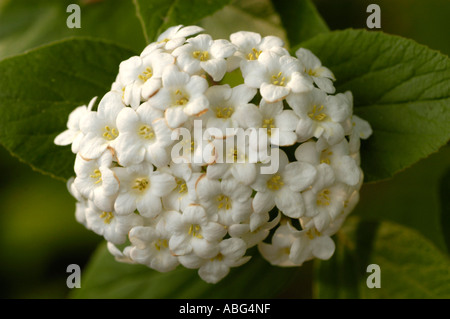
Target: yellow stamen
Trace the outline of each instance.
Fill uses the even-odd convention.
[[[279,190],[284,184],[280,175],[278,174],[277,174],[273,176],[267,181],[267,188],[271,190]]]
[[[259,58],[259,56],[262,52],[262,50],[257,50],[256,48],[252,48],[252,52],[247,55],[247,59],[250,60],[255,60]]]
[[[320,163],[325,163],[329,165],[330,165],[331,162],[330,161],[329,156],[333,155],[333,152],[329,151],[329,152],[325,154],[325,152],[328,150],[323,150],[325,151],[322,151]]]
[[[216,107],[216,117],[219,118],[227,119],[231,117],[231,116],[234,112],[234,108],[230,107]]]
[[[161,249],[162,248],[167,248],[168,246],[167,240],[165,239],[163,240],[159,239],[154,243],[155,247],[159,252]]]
[[[317,199],[316,204],[319,206],[329,206],[330,204],[330,192],[328,189],[324,189],[317,195]]]
[[[314,105],[313,108],[312,112],[307,115],[311,118],[311,119],[319,121],[323,121],[327,116],[325,113],[321,112],[324,108],[324,107],[322,104],[318,109],[316,105]]]
[[[147,67],[138,77],[141,81],[146,82],[148,79],[152,77],[153,73],[151,68],[149,67]]]
[[[201,61],[207,61],[209,58],[209,52],[207,51],[202,51],[198,50],[193,52],[193,57]]]
[[[281,71],[276,75],[272,75],[271,79],[271,83],[275,85],[282,86],[286,85],[285,84],[286,78],[283,76]]]
[[[150,126],[146,125],[141,125],[139,129],[138,134],[139,135],[143,138],[149,140],[154,138],[155,136],[153,129]]]
[[[178,105],[185,105],[187,104],[189,100],[186,98],[180,90],[176,90],[175,92],[176,98],[175,104]]]
[[[178,189],[178,193],[182,194],[187,192],[188,191],[187,186],[187,185],[184,181],[184,180],[176,178],[177,187],[176,188]]]
[[[267,133],[270,137],[271,135],[271,130],[276,127],[275,126],[274,123],[273,125],[274,119],[272,118],[268,119],[264,119],[263,121],[262,128],[263,128],[267,129]]]
[[[189,232],[188,230],[188,235],[193,235],[191,236],[201,239],[204,237],[200,234],[200,232],[201,229],[199,225],[190,225]]]
[[[321,233],[315,228],[311,228],[313,229],[309,229],[306,233],[306,234],[310,240],[314,239],[316,237],[321,236]]]
[[[102,182],[102,178],[101,177],[102,175],[99,169],[95,169],[92,175],[90,175],[91,178],[96,179],[95,184],[97,184],[101,182]]]
[[[106,125],[103,130],[104,130],[103,137],[108,140],[114,140],[119,134],[118,130],[115,128],[111,128],[110,126]]]
[[[217,196],[216,201],[217,199],[218,205],[218,209],[220,209],[224,208],[227,210],[231,209],[231,200],[229,197],[222,194],[222,195]]]
[[[143,191],[149,186],[149,180],[146,178],[140,178],[136,179],[133,187],[131,188],[138,190],[142,192]]]
[[[102,213],[99,217],[102,219],[104,219],[104,223],[106,224],[110,224],[111,220],[115,217],[114,216],[112,212],[102,212]]]

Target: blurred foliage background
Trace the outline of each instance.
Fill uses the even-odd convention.
[[[101,242],[101,238],[77,223],[74,217],[75,202],[67,191],[64,183],[39,174],[10,155],[4,148],[0,149],[0,168],[2,172],[0,182],[0,298],[65,298],[70,291],[66,286],[66,267],[73,263],[84,266],[97,245]],[[450,174],[450,147],[446,146],[436,153],[397,175],[391,180],[363,186],[360,203],[354,213],[375,219],[383,218],[394,221],[399,218],[411,228],[418,228],[444,252],[449,245],[449,234],[450,216],[448,198]],[[122,16],[133,13],[131,1],[115,0],[93,1],[80,1],[82,28],[77,31],[66,29],[66,6],[77,1],[38,1],[0,0],[0,58],[20,53],[30,48],[65,37],[75,35],[103,37],[112,31],[115,34],[107,36],[139,52],[145,45],[142,34],[126,30],[136,30],[138,21],[120,21],[120,27],[110,31],[107,27],[98,27],[97,20],[119,21]],[[410,38],[448,55],[450,51],[449,25],[450,0],[369,0],[315,0],[314,2],[331,30],[366,27],[366,9],[369,3],[378,3],[381,8],[382,31]],[[240,30],[253,30],[265,35],[272,34],[284,37],[280,22],[269,1],[251,0],[238,0],[201,22],[206,30],[215,37],[226,37],[232,32]],[[307,264],[301,271],[294,285],[279,297],[311,297],[311,265]],[[103,14],[106,7],[109,11],[108,18]],[[437,231],[442,221],[444,229]]]

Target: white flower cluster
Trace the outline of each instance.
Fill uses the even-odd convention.
[[[368,123],[352,114],[352,96],[350,92],[335,94],[334,76],[309,50],[299,49],[296,53],[297,58],[290,56],[281,39],[273,36],[262,37],[254,32],[238,32],[231,35],[229,40],[215,40],[196,26],[170,28],[140,54],[120,63],[118,75],[109,92],[104,95],[94,112],[95,97],[87,106],[80,106],[70,114],[66,130],[55,138],[56,145],[70,145],[75,156],[75,177],[69,180],[68,189],[77,200],[76,217],[78,221],[107,240],[110,252],[120,261],[143,264],[160,272],[171,271],[179,265],[198,270],[199,276],[208,283],[216,283],[226,276],[232,268],[248,262],[247,249],[257,246],[260,252],[272,265],[295,266],[313,258],[328,259],[334,252],[335,246],[331,238],[358,201],[358,192],[363,180],[359,156],[360,139],[370,137],[371,129]],[[229,134],[229,128],[262,129],[256,146],[242,143],[230,148],[218,147],[236,136]],[[268,165],[268,159],[258,150],[256,160],[251,161],[246,149],[260,150],[264,146],[277,151],[278,170],[263,174],[261,169]],[[214,128],[216,133],[178,142],[182,128],[193,133],[195,120],[200,120],[202,129]],[[174,159],[173,148],[181,142],[189,151]],[[242,80],[234,87],[227,83],[227,76],[237,72]]]

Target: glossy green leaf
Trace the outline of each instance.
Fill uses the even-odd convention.
[[[410,40],[378,32],[370,32],[362,30],[347,30],[321,34],[305,42],[301,46],[309,48],[321,59],[322,63],[333,71],[337,79],[336,86],[339,93],[350,89],[354,96],[354,113],[369,121],[375,133],[370,138],[362,143],[361,155],[366,181],[374,181],[391,177],[395,173],[408,167],[419,160],[426,157],[447,143],[450,136],[450,61],[448,57]]]
[[[329,32],[328,26],[318,12],[311,0],[272,0],[273,5],[280,15],[282,23],[286,31],[288,40],[291,47],[297,46],[300,42],[305,41],[321,33]]]
[[[288,283],[294,280],[299,270],[298,268],[287,268],[273,267],[259,256],[255,256],[246,264],[240,267],[231,269],[230,274],[217,284],[209,284],[202,281],[195,270],[187,269],[181,266],[168,273],[160,273],[142,265],[135,265],[116,262],[104,245],[100,245],[82,276],[81,288],[74,291],[72,297],[77,298],[131,298],[135,299],[196,298],[270,298],[278,295]]]
[[[140,52],[145,47],[145,40],[132,0],[79,1],[71,0],[33,0],[31,6],[29,0],[2,0],[0,4],[0,58],[22,53],[26,50],[51,42],[70,37],[79,37],[86,36],[108,40]],[[81,28],[68,28],[66,22],[72,11],[67,12],[67,7],[71,4],[78,4],[80,8],[80,18]]]
[[[11,153],[37,170],[55,177],[66,179],[74,174],[73,169],[74,156],[71,152],[69,147],[62,147],[52,144],[55,136],[66,129],[66,123],[70,112],[76,107],[82,105],[87,105],[92,98],[96,96],[100,99],[110,88],[117,74],[119,63],[135,54],[131,51],[107,42],[85,39],[73,39],[59,42],[33,50],[25,54],[6,59],[0,62],[0,131],[0,141]]]
[[[212,14],[230,2],[230,0],[143,0],[133,0],[136,6],[137,14],[141,22],[145,37],[148,43],[156,40],[159,34],[165,31],[168,27],[179,24],[188,25],[194,24],[203,18]]]
[[[389,222],[376,222],[360,221],[356,218],[350,218],[337,235],[336,251],[331,260],[318,263],[315,285],[315,296],[319,298],[387,298],[391,299],[402,298],[414,299],[431,298],[448,299],[450,295],[450,260],[448,255],[437,249],[432,243],[417,232],[408,228]],[[373,282],[369,276],[376,274],[373,270],[368,271],[368,265],[375,264],[380,267],[379,278],[380,288],[369,288],[366,281]]]

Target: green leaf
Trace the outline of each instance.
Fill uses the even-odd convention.
[[[425,298],[437,298],[448,299],[450,295],[450,261],[447,255],[438,250],[434,245],[417,232],[402,226],[388,222],[374,222],[360,221],[356,218],[350,218],[337,235],[337,246],[335,254],[331,260],[320,262],[317,267],[315,286],[315,295],[319,298],[406,298],[410,299]],[[373,271],[367,272],[367,267],[372,264],[377,264],[380,268],[380,288],[368,288],[366,281]]]
[[[319,35],[301,45],[311,50],[321,59],[322,63],[333,71],[337,79],[336,86],[339,93],[350,89],[354,96],[355,114],[369,121],[375,133],[368,140],[363,141],[361,150],[362,164],[366,181],[374,181],[391,177],[395,173],[408,167],[419,160],[435,152],[450,139],[450,61],[448,57],[410,40],[378,32],[370,32],[362,30],[345,30]]]
[[[448,196],[450,188],[445,189],[445,174],[450,168],[450,146],[445,146],[440,151],[417,163],[410,168],[396,175],[390,180],[367,184],[362,187],[360,195],[361,199],[353,213],[367,220],[381,221],[385,220],[397,223],[416,230],[429,239],[442,251],[447,251],[450,246],[446,246],[444,233],[448,229],[450,213],[448,209]],[[439,198],[440,186],[441,184],[441,201]],[[444,207],[447,200],[447,208]]]
[[[273,5],[280,15],[282,23],[286,31],[290,46],[292,47],[297,46],[300,42],[305,41],[321,33],[329,32],[328,26],[318,12],[313,3],[309,0],[272,0]]]
[[[273,267],[259,256],[255,256],[246,264],[240,267],[231,269],[230,274],[217,284],[209,284],[202,281],[195,270],[187,269],[181,266],[168,273],[160,273],[142,265],[125,264],[116,262],[103,243],[97,250],[83,274],[81,288],[74,291],[72,297],[85,299],[92,298],[131,298],[135,299],[196,298],[268,298],[276,296],[288,283],[295,279],[299,268],[287,268]]]
[[[73,39],[59,42],[33,50],[25,54],[6,59],[0,62],[0,131],[0,141],[11,153],[37,170],[57,177],[66,179],[74,174],[73,169],[74,156],[71,152],[69,147],[62,147],[52,144],[55,136],[65,130],[69,113],[76,107],[82,105],[87,105],[92,98],[96,96],[100,99],[109,90],[117,74],[119,62],[135,54],[131,51],[107,42],[85,39]]]
[[[139,21],[136,16],[135,8],[131,0],[84,1],[64,0],[33,0],[32,7],[29,0],[3,0],[0,5],[0,58],[22,53],[26,50],[51,42],[70,37],[79,37],[88,36],[108,40],[140,52],[146,44]],[[66,12],[68,5],[75,3],[80,6],[80,14],[81,28],[67,28],[66,21],[72,12]]]
[[[180,24],[187,25],[191,25],[197,22],[203,18],[212,14],[230,2],[230,0],[143,0],[133,0],[136,6],[137,14],[141,22],[142,27],[144,31],[144,35],[148,43],[155,41],[157,39],[158,35],[165,31],[168,27]]]

